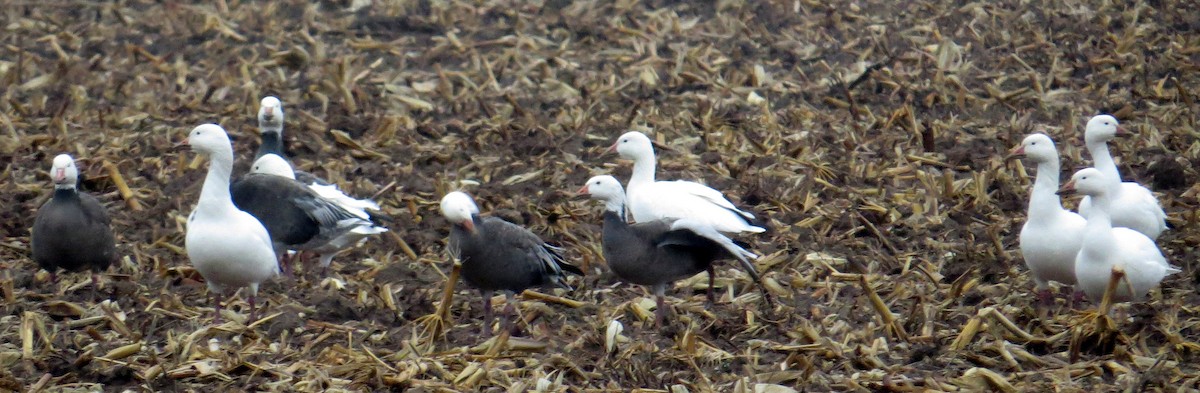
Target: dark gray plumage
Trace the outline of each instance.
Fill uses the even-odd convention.
[[[260,220],[269,233],[277,254],[286,255],[285,250],[307,250],[319,247],[360,226],[370,224],[337,204],[322,197],[305,185],[291,178],[273,174],[251,172],[229,185],[234,205]],[[285,262],[285,271],[289,268]]]
[[[106,270],[117,257],[114,238],[106,210],[96,198],[86,193],[76,191],[78,171],[71,156],[62,154],[54,158],[51,174],[55,187],[54,196],[39,209],[32,231],[32,256],[40,267],[50,272],[53,281],[57,281],[57,270],[78,271],[86,269],[96,272]],[[92,280],[94,285],[98,284],[98,277],[93,273]]]
[[[597,176],[590,179],[578,192],[605,202],[602,249],[607,264],[619,278],[630,283],[652,287],[657,301],[656,324],[661,324],[665,314],[664,294],[666,289],[675,282],[706,270],[709,275],[709,301],[714,302],[714,273],[713,262],[719,259],[732,257],[738,260],[749,275],[761,286],[761,278],[749,259],[758,258],[755,254],[744,249],[712,227],[705,225],[702,221],[689,219],[651,221],[642,223],[630,224],[624,220],[624,190],[613,176]],[[771,304],[771,296],[764,290],[764,298]]]
[[[564,272],[579,275],[584,273],[578,268],[566,263],[560,253],[561,249],[548,244],[527,229],[495,217],[480,217],[477,207],[467,194],[460,192],[451,192],[441,200],[441,212],[453,225],[451,229],[449,247],[452,253],[462,261],[461,275],[468,284],[480,290],[483,296],[485,319],[483,327],[484,334],[489,334],[492,315],[490,299],[494,291],[503,291],[508,299],[504,315],[509,316],[513,311],[512,297],[517,293],[533,287],[543,287],[573,289],[564,282]]]

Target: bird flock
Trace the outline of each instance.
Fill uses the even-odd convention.
[[[293,169],[283,154],[284,107],[277,97],[264,97],[258,113],[261,141],[250,171],[233,179],[234,150],[226,131],[217,124],[196,125],[175,148],[209,158],[208,168],[195,207],[187,218],[185,244],[188,259],[207,284],[217,322],[221,320],[222,299],[245,287],[250,319],[256,319],[256,297],[260,284],[277,276],[293,274],[294,265],[308,254],[316,254],[322,276],[335,256],[389,230],[382,223],[391,221],[373,200],[353,198],[315,175]],[[1019,235],[1019,248],[1034,281],[1038,298],[1044,306],[1054,303],[1050,282],[1073,288],[1074,301],[1139,301],[1168,274],[1180,272],[1163,257],[1154,240],[1167,229],[1165,215],[1153,193],[1135,182],[1123,182],[1107,143],[1129,133],[1111,115],[1098,115],[1088,122],[1083,135],[1094,166],[1078,171],[1060,188],[1060,159],[1053,140],[1043,133],[1030,134],[1010,152],[1009,159],[1022,158],[1036,164],[1036,176],[1029,198],[1027,219]],[[649,287],[656,299],[655,324],[662,325],[667,317],[666,291],[676,282],[707,271],[709,304],[714,303],[715,262],[724,259],[733,260],[756,282],[769,309],[775,305],[753,262],[760,257],[737,238],[767,232],[766,225],[725,197],[722,192],[696,182],[655,180],[655,143],[642,132],[631,131],[619,136],[607,151],[633,162],[632,173],[625,187],[612,175],[591,176],[576,194],[597,201],[602,208],[602,253],[608,267],[621,281]],[[586,274],[566,259],[564,251],[525,228],[497,217],[483,216],[471,196],[461,190],[444,194],[438,209],[450,225],[447,252],[459,262],[463,281],[483,294],[483,334],[490,334],[493,321],[492,296],[497,290],[507,297],[500,328],[510,331],[514,295],[531,288],[572,288],[570,276]],[[70,155],[55,156],[50,173],[55,189],[53,197],[40,208],[32,230],[32,258],[57,281],[57,270],[92,271],[93,286],[99,286],[97,273],[106,269],[118,258],[107,212],[95,197],[76,190],[78,171]],[[1065,209],[1059,195],[1083,194],[1078,213]],[[451,291],[457,274],[446,284]]]
[[[1011,151],[1009,158],[1026,158],[1037,165],[1037,172],[1029,199],[1027,219],[1019,235],[1019,248],[1036,284],[1038,295],[1043,305],[1053,304],[1049,282],[1054,282],[1073,287],[1075,302],[1084,296],[1099,304],[1107,292],[1112,302],[1139,301],[1166,276],[1180,271],[1165,259],[1155,241],[1167,228],[1166,216],[1153,192],[1135,182],[1122,182],[1118,169],[1108,149],[1108,142],[1130,133],[1111,115],[1099,115],[1090,119],[1085,126],[1084,138],[1087,149],[1093,160],[1093,167],[1078,170],[1065,185],[1059,186],[1059,156],[1054,143],[1049,136],[1039,133],[1029,135]],[[1060,195],[1083,194],[1077,213],[1065,209],[1060,200]]]

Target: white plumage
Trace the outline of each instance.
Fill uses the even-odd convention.
[[[650,139],[645,135],[636,131],[630,131],[621,136],[609,150],[618,152],[621,157],[634,160],[634,168],[626,189],[628,208],[634,222],[643,222],[661,219],[690,219],[701,225],[711,227],[723,233],[761,233],[766,229],[751,224],[752,214],[737,208],[717,190],[695,182],[685,181],[655,181],[655,154]]]
[[[1125,279],[1120,282],[1112,296],[1114,302],[1142,301],[1148,291],[1159,284],[1166,275],[1180,272],[1178,268],[1169,265],[1154,242],[1142,233],[1126,228],[1114,228],[1108,212],[1112,204],[1111,196],[1119,187],[1118,182],[1095,168],[1087,168],[1077,172],[1060,192],[1077,192],[1090,196],[1093,204],[1093,209],[1088,217],[1083,243],[1075,261],[1077,288],[1083,290],[1092,301],[1099,302],[1104,294],[1114,266],[1121,266],[1125,272]]]
[[[253,317],[254,311],[254,301],[260,283],[278,274],[279,270],[270,236],[264,226],[253,216],[236,208],[232,201],[229,189],[233,160],[232,146],[224,129],[214,124],[204,124],[194,128],[182,145],[190,146],[192,150],[210,158],[210,164],[198,202],[187,222],[185,244],[188,256],[195,268],[205,279],[216,300],[217,319],[219,315],[221,298],[227,290],[248,287],[250,291],[248,299]]]
[[[1134,182],[1122,182],[1118,169],[1109,151],[1107,143],[1117,136],[1127,134],[1114,117],[1107,115],[1098,115],[1089,120],[1085,129],[1085,140],[1087,148],[1093,160],[1093,166],[1106,176],[1116,180],[1120,185],[1110,197],[1113,201],[1110,213],[1113,226],[1129,228],[1142,233],[1154,240],[1166,229],[1166,216],[1157,199],[1150,190]],[[1078,210],[1083,217],[1088,218],[1093,205],[1091,197],[1085,197],[1080,203]]]
[[[1038,133],[1029,135],[1012,152],[1012,156],[1023,156],[1037,164],[1037,171],[1035,181],[1030,194],[1027,217],[1019,236],[1019,246],[1022,256],[1034,279],[1039,295],[1045,304],[1051,301],[1048,282],[1053,281],[1072,286],[1076,280],[1074,268],[1076,256],[1080,248],[1086,223],[1085,219],[1078,214],[1064,209],[1056,192],[1059,187],[1059,156],[1054,143],[1048,135]]]

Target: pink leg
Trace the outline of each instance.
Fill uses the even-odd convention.
[[[1051,307],[1054,303],[1054,296],[1050,289],[1046,288],[1037,291],[1036,296],[1039,303],[1042,307]]]
[[[248,298],[248,302],[250,307],[250,311],[249,322],[251,323],[258,320],[256,319],[258,318],[257,313],[255,295],[250,295]]]

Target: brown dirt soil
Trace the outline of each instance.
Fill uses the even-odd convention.
[[[975,1],[459,1],[376,1],[354,12],[347,0],[190,2],[126,0],[109,2],[15,1],[0,7],[0,216],[0,390],[207,391],[722,391],[1171,391],[1200,389],[1197,277],[1197,93],[1200,89],[1200,17],[1185,0],[1159,0],[1136,5],[1064,0],[1014,5]],[[197,123],[219,122],[232,133],[241,174],[257,145],[255,113],[260,96],[279,95],[287,113],[286,139],[293,162],[360,196],[374,195],[394,219],[391,233],[337,259],[327,279],[310,272],[270,282],[261,291],[265,319],[246,327],[244,296],[232,299],[224,324],[215,324],[206,289],[183,253],[183,221],[197,198],[206,163],[169,148]],[[1114,112],[1137,136],[1113,144],[1123,173],[1158,190],[1173,227],[1158,242],[1183,273],[1169,277],[1149,303],[1117,307],[1111,319],[1063,307],[1037,309],[1016,242],[1033,169],[1000,159],[1024,134],[1043,130],[1059,141],[1066,175],[1089,162],[1080,144],[1085,118],[1100,112]],[[748,278],[729,263],[718,269],[719,302],[706,308],[703,274],[672,289],[670,326],[655,329],[646,317],[647,290],[614,282],[599,253],[599,205],[569,198],[587,177],[605,172],[626,179],[630,165],[600,152],[626,129],[644,130],[674,150],[661,152],[659,177],[706,181],[765,218],[772,231],[748,237],[779,305],[768,310]],[[474,195],[482,210],[513,220],[559,245],[589,274],[559,296],[583,302],[577,307],[526,298],[519,305],[523,320],[506,348],[493,347],[480,335],[480,294],[459,286],[444,336],[428,334],[450,266],[443,249],[448,228],[435,206],[446,191],[462,187]],[[49,159],[62,151],[76,156],[84,179],[80,186],[109,204],[123,258],[93,291],[85,274],[64,274],[56,285],[27,256],[33,213],[49,195]],[[615,319],[625,327],[612,352],[606,349],[606,328]]]

